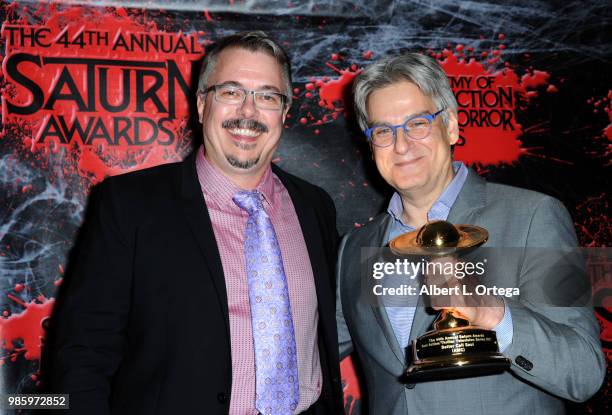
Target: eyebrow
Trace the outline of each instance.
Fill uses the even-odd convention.
[[[282,94],[281,90],[277,87],[273,85],[264,85],[255,90],[257,91],[269,91],[276,92]],[[245,88],[244,85],[236,81],[227,81],[219,84],[217,85],[224,86],[233,86],[243,88]]]
[[[433,114],[431,112],[427,110],[423,110],[413,114],[409,115],[403,119],[402,123],[411,118],[412,118],[425,115],[429,115]],[[376,120],[375,120],[370,123],[370,126],[377,125],[391,125],[390,123]]]

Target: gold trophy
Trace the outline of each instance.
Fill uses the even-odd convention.
[[[407,369],[403,380],[408,383],[485,375],[501,372],[510,367],[510,360],[500,353],[495,331],[472,326],[466,318],[451,307],[442,310],[433,324],[433,329],[412,341],[412,362]],[[446,221],[434,221],[426,224],[418,230],[401,235],[390,242],[390,249],[397,255],[416,255],[428,257],[460,256],[484,244],[488,238],[488,230],[472,225],[454,225]]]

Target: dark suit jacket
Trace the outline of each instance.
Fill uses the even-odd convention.
[[[194,155],[184,161],[110,178],[101,184],[91,206],[92,212],[84,233],[71,276],[67,280],[65,296],[54,317],[57,328],[52,355],[52,391],[70,394],[71,412],[81,414],[224,414],[228,413],[231,388],[231,356],[227,296],[222,265],[205,202],[196,173]],[[315,405],[315,414],[334,414],[342,412],[342,406],[335,317],[334,272],[338,240],[333,202],[323,190],[273,166],[273,170],[288,190],[297,213],[313,268],[319,309],[318,343],[324,382],[320,399]]]

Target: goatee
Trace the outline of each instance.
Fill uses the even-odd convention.
[[[226,155],[226,159],[231,166],[241,169],[245,169],[246,170],[251,168],[256,165],[259,161],[260,157],[253,159],[242,161],[230,155]]]

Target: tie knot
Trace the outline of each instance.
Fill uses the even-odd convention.
[[[237,206],[251,214],[259,210],[264,210],[262,200],[262,196],[260,192],[256,190],[252,191],[242,191],[238,192],[233,196],[233,200]]]

